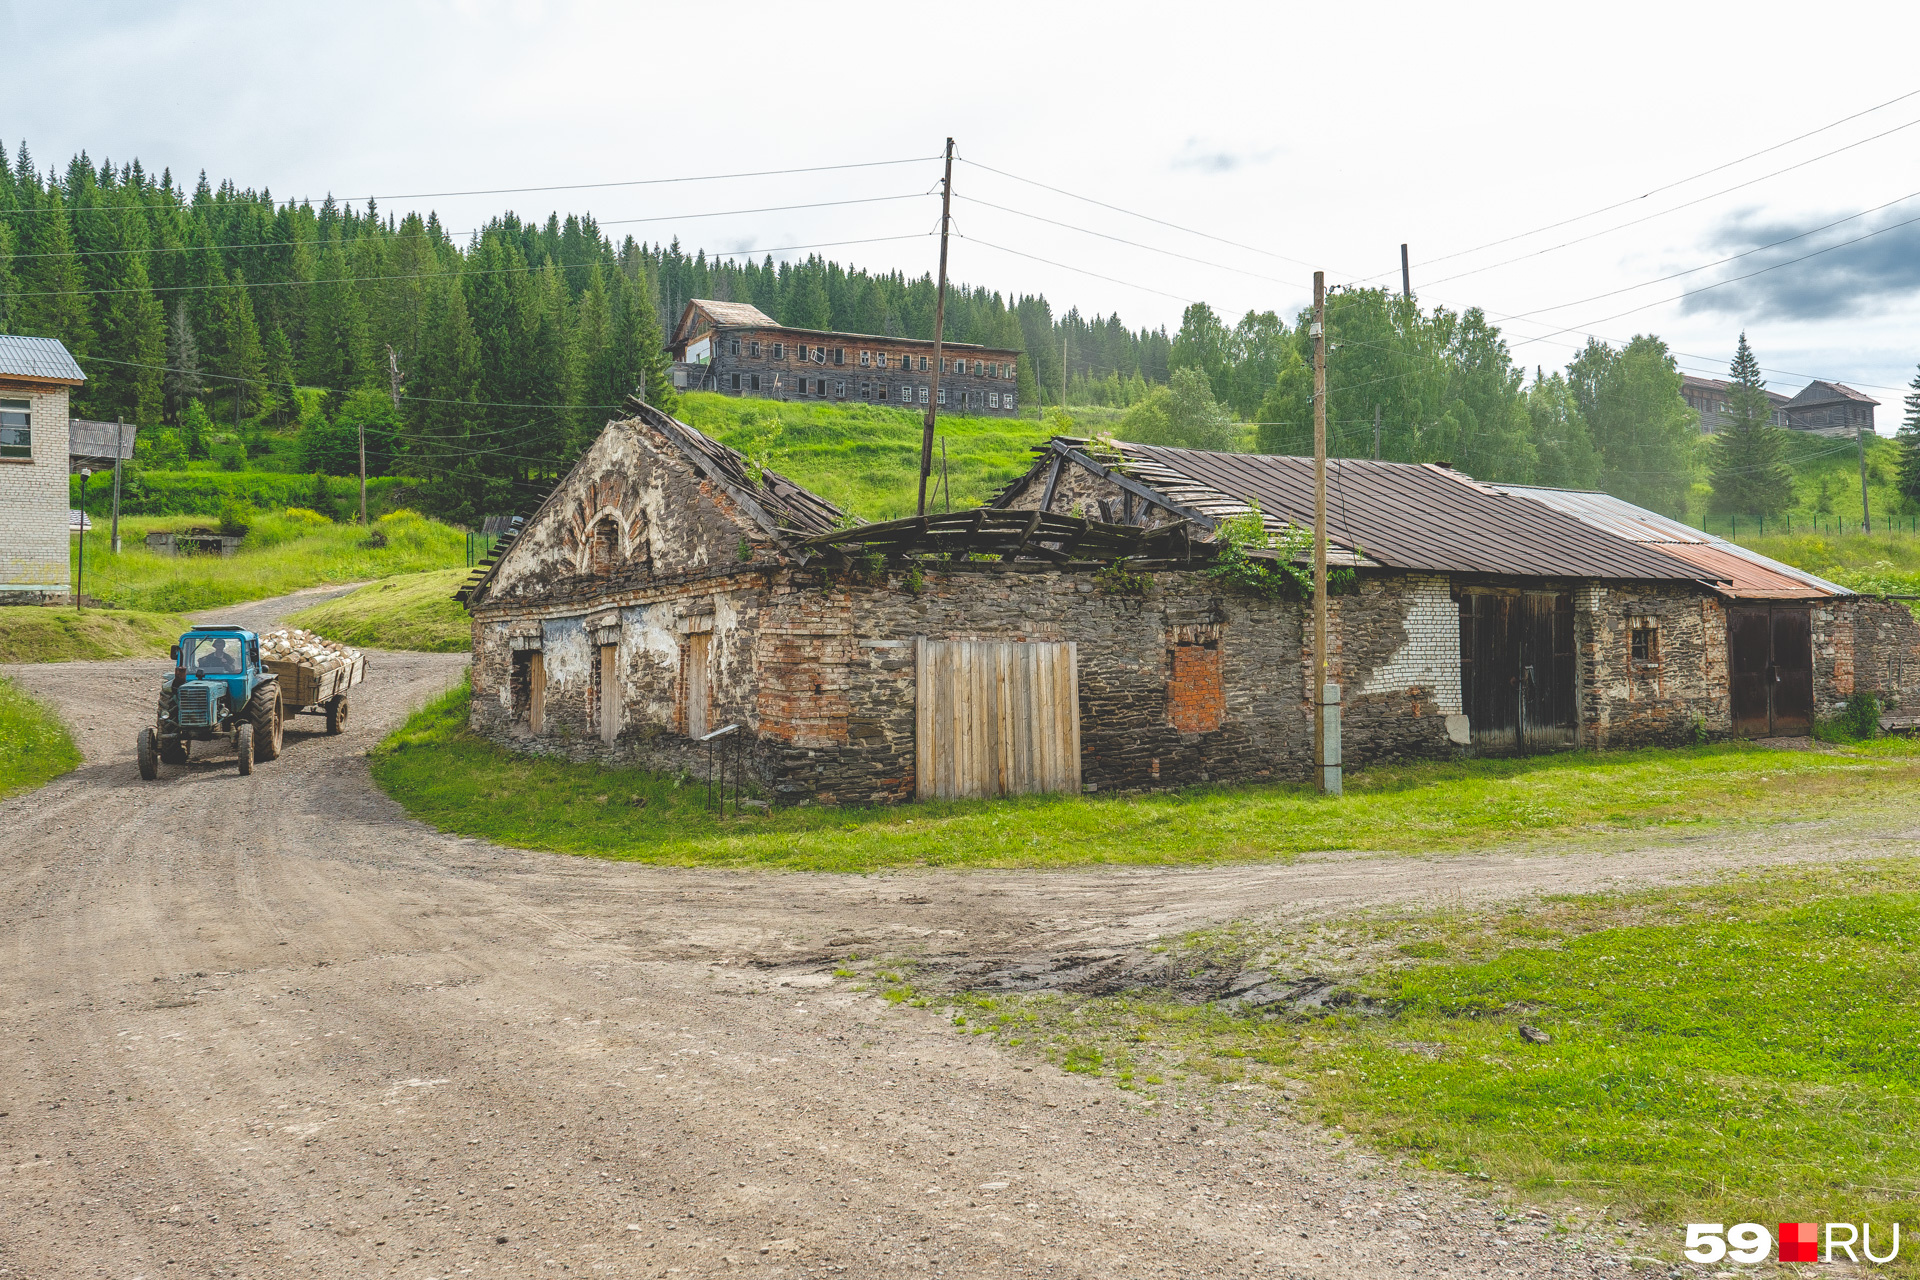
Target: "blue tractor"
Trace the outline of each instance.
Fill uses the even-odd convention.
[[[250,774],[255,760],[271,761],[279,755],[282,744],[283,709],[278,676],[262,664],[258,635],[244,628],[221,625],[204,625],[192,627],[172,650],[175,668],[160,690],[155,727],[141,730],[136,746],[142,779],[155,780],[160,763],[186,764],[194,741],[228,740],[235,750],[240,774]]]

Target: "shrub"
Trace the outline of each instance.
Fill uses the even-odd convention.
[[[1831,742],[1867,740],[1879,736],[1882,703],[1878,695],[1870,691],[1857,691],[1835,715],[1817,724],[1814,737]]]
[[[223,471],[236,472],[246,470],[247,456],[244,446],[238,441],[229,436],[217,441],[212,450],[212,455]]]
[[[245,537],[259,514],[250,504],[231,499],[222,503],[219,512],[219,523],[220,531],[224,536]]]

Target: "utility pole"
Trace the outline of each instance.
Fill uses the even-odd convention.
[[[1869,535],[1872,531],[1870,507],[1868,495],[1868,475],[1864,447],[1864,424],[1856,424],[1856,442],[1858,447],[1863,511],[1862,532]]]
[[[917,515],[925,516],[927,493],[932,460],[932,453],[940,396],[940,374],[941,370],[945,296],[947,277],[952,165],[954,146],[953,138],[946,139],[942,199],[941,229],[932,375],[929,403],[923,425],[923,435],[920,465]]]
[[[1324,271],[1315,271],[1314,283],[1312,335],[1314,343],[1314,539],[1313,570],[1314,596],[1314,648],[1311,686],[1314,696],[1313,742],[1317,788],[1322,795],[1341,795],[1339,703],[1339,688],[1328,680],[1327,516],[1326,509],[1327,445],[1327,411],[1325,293]]]
[[[1381,430],[1381,406],[1376,402],[1374,409],[1373,451],[1372,456],[1375,461],[1380,460]]]
[[[121,551],[119,524],[122,466],[120,457],[124,451],[124,415],[116,419],[116,449],[113,468],[113,494],[111,535],[110,544],[111,552],[116,555]]]
[[[1408,245],[1404,243],[1400,246],[1403,283],[1403,296],[1410,299],[1411,295]]]
[[[1062,390],[1060,405],[1063,412],[1067,401],[1069,337],[1063,333],[1062,384]]]

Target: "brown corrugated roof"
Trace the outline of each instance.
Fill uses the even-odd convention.
[[[1386,567],[1408,570],[1522,576],[1627,580],[1699,580],[1700,570],[1659,550],[1619,538],[1537,502],[1511,495],[1442,466],[1334,459],[1327,474],[1329,539]],[[1245,511],[1248,500],[1257,502],[1269,524],[1311,525],[1313,510],[1313,462],[1306,458],[1222,453],[1115,442],[1111,447],[1125,459],[1125,472],[1181,504],[1222,520]],[[1060,441],[1076,448],[1084,442]]]

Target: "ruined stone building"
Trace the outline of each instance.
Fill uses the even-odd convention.
[[[1269,529],[1301,524],[1312,510],[1310,462],[1058,438],[987,508],[857,527],[825,500],[637,401],[613,423],[463,594],[474,617],[473,728],[516,748],[667,768],[700,767],[699,737],[738,724],[751,777],[779,803],[868,803],[1043,790],[1120,790],[1309,775],[1311,606],[1230,585],[1213,574],[1221,524],[1257,506]],[[1331,561],[1353,569],[1353,588],[1332,600],[1332,678],[1342,685],[1348,763],[1800,732],[1860,689],[1920,700],[1920,629],[1903,606],[1871,600],[1606,496],[1483,484],[1441,466],[1338,461],[1329,478]]]
[[[668,343],[675,388],[781,400],[857,401],[884,406],[926,408],[930,402],[973,416],[1013,416],[1017,411],[1017,351],[946,341],[937,355],[931,340],[813,330],[783,326],[750,304],[696,299],[687,304]]]

